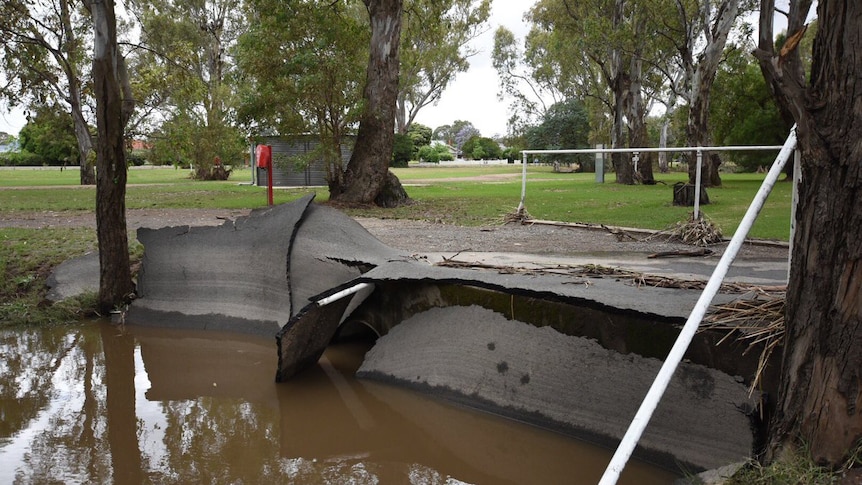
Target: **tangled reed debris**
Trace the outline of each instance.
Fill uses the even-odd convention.
[[[538,276],[547,275],[602,278],[607,277],[616,278],[634,286],[648,286],[661,288],[700,290],[704,289],[707,281],[699,280],[689,280],[665,276],[648,274],[595,264],[581,265],[561,265],[534,267],[519,267],[454,260],[456,255],[450,258],[445,258],[435,265],[454,268],[497,271],[501,274],[517,274]],[[784,287],[763,287],[737,283],[723,283],[719,291],[726,294],[744,294],[755,289],[767,291],[783,291]]]
[[[755,350],[759,345],[763,345],[758,360],[758,367],[749,390],[750,394],[759,386],[764,371],[773,351],[781,345],[785,329],[784,311],[786,300],[784,292],[770,292],[762,288],[756,288],[752,295],[745,296],[728,304],[713,306],[701,325],[700,331],[724,331],[728,333],[717,343],[719,344],[733,337],[740,341],[749,342],[744,353]]]
[[[668,241],[676,241],[691,245],[704,247],[722,242],[723,236],[719,227],[717,226],[702,213],[696,220],[692,214],[687,222],[678,222],[674,225],[664,230],[658,232],[646,238],[648,240],[660,236],[666,236]]]
[[[528,223],[532,218],[530,214],[527,211],[525,207],[520,207],[511,212],[505,214],[502,219],[503,224],[517,223],[522,224]]]

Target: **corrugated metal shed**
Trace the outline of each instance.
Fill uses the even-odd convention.
[[[319,146],[319,141],[316,135],[294,135],[282,137],[264,137],[260,143],[272,146],[272,154],[274,163],[273,174],[273,186],[279,187],[304,186],[327,186],[325,165],[322,160],[314,160],[303,169],[298,169],[290,164],[279,163],[279,158],[304,156],[315,151]],[[341,159],[345,168],[350,158],[355,140],[355,136],[345,136],[342,141],[341,152]],[[267,174],[265,170],[255,167],[255,185],[262,186],[267,186]]]

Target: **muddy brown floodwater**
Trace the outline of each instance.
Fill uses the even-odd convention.
[[[289,383],[275,384],[276,354],[274,341],[233,335],[111,325],[106,323],[85,323],[74,326],[0,329],[0,483],[270,483],[555,484],[596,484],[612,453],[551,432],[457,406],[406,390],[354,379],[354,373],[372,342],[331,345],[318,365]],[[676,475],[639,462],[631,462],[620,483],[670,484]]]

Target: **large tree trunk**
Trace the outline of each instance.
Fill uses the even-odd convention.
[[[633,148],[649,146],[648,136],[646,123],[647,107],[642,95],[642,64],[641,53],[636,51],[630,60],[629,79],[625,104],[626,114],[629,124],[629,147]],[[655,184],[652,166],[654,157],[652,152],[640,152],[637,163],[633,168],[633,172],[638,181],[647,184]],[[638,22],[637,32],[643,31],[643,22]]]
[[[693,103],[690,107],[689,118],[686,129],[689,146],[696,147],[711,146],[707,124],[708,108],[708,99],[701,98]],[[719,172],[720,158],[717,153],[703,152],[701,159],[701,184],[710,187],[716,187],[722,184]],[[697,152],[692,150],[688,166],[689,184],[696,184]]]
[[[710,98],[710,91],[715,78],[716,71],[708,72],[702,72],[700,66],[693,80],[692,101],[690,105],[688,121],[686,128],[687,139],[689,146],[694,147],[711,146],[711,141],[709,135],[708,122]],[[701,160],[701,183],[707,187],[721,186],[721,181],[719,173],[720,158],[717,154],[704,151]],[[690,184],[696,184],[697,157],[695,152],[691,152],[691,158],[688,165],[689,179]]]
[[[629,82],[624,68],[622,52],[621,48],[613,48],[611,52],[610,83],[613,99],[613,120],[611,140],[612,148],[624,148],[627,144],[624,140],[624,112]],[[615,173],[616,183],[630,185],[634,185],[635,179],[631,154],[617,153],[612,153],[611,160]],[[612,22],[614,32],[618,31],[624,20],[624,0],[615,0]]]
[[[74,124],[74,129],[77,141],[80,172],[80,185],[92,185],[96,183],[94,165],[90,156],[93,150],[90,132],[81,110],[80,99],[76,105],[73,101],[72,106],[72,112]]]
[[[133,102],[128,87],[123,59],[119,56],[116,35],[116,23],[113,0],[99,2],[93,1],[88,4],[93,19],[95,34],[93,72],[98,134],[97,153],[97,182],[96,215],[100,262],[99,306],[104,311],[108,311],[126,302],[134,290],[130,272],[126,221],[125,216],[125,197],[127,173],[124,145],[124,127],[131,113]],[[125,92],[121,91],[121,81],[125,87]]]
[[[728,36],[739,14],[739,0],[723,0],[716,6],[711,1],[702,0],[699,9],[700,27],[707,43],[697,61],[697,65],[691,80],[691,93],[689,101],[689,116],[687,130],[687,140],[690,146],[710,146],[708,121],[711,91]],[[720,157],[703,154],[702,183],[708,186],[721,186],[721,181],[719,174]],[[696,158],[689,165],[689,182],[695,184]]]
[[[388,169],[392,157],[395,123],[395,114],[398,85],[399,61],[399,48],[403,0],[363,0],[369,12],[372,34],[366,85],[364,91],[365,107],[361,119],[356,143],[344,177],[344,185],[332,199],[342,202],[350,203],[375,204],[386,207],[396,206],[409,199],[396,176],[390,173]]]
[[[780,458],[784,452],[804,444],[818,463],[833,466],[839,465],[853,446],[862,438],[862,315],[862,211],[858,208],[862,187],[862,77],[862,56],[857,55],[862,46],[862,2],[841,0],[818,0],[819,29],[814,44],[811,84],[806,87],[799,71],[783,69],[786,65],[770,52],[759,50],[757,54],[793,113],[798,125],[799,144],[803,153],[802,179],[790,279],[787,295],[785,344],[776,412],[770,426],[767,460]],[[772,1],[764,0],[762,15],[772,14]],[[797,10],[802,2],[793,1],[790,6],[804,18],[807,12]]]
[[[660,133],[659,148],[666,148],[669,136],[669,129],[671,120],[670,116],[667,116],[663,119]],[[658,161],[659,171],[662,173],[669,173],[669,167],[668,152],[659,152],[658,157]]]
[[[634,176],[632,160],[629,154],[616,152],[611,154],[611,160],[615,173],[616,183],[630,185],[634,185]],[[617,94],[617,87],[614,90],[614,117],[613,121],[611,142],[612,148],[620,148],[624,147],[624,131],[623,112],[622,93]],[[618,80],[615,84],[619,84]]]

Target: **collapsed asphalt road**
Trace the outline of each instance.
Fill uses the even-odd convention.
[[[654,374],[652,361],[636,355],[607,350],[590,340],[531,325],[490,310],[467,306],[448,306],[452,299],[442,296],[441,287],[478,288],[500,294],[589,308],[590,312],[644,316],[668,326],[685,318],[698,296],[696,292],[626,285],[608,278],[587,279],[560,275],[512,274],[435,266],[422,257],[385,246],[354,221],[335,209],[314,204],[311,195],[293,203],[256,210],[247,216],[213,227],[175,227],[139,230],[138,237],[146,248],[138,284],[139,297],[131,306],[125,320],[129,324],[236,331],[276,336],[279,356],[277,380],[285,380],[315,363],[343,322],[356,320],[383,334],[363,371],[367,376],[407,385],[608,444],[619,440]],[[670,464],[683,462],[695,468],[709,468],[749,457],[753,441],[745,411],[756,407],[741,381],[716,371],[686,364],[677,374],[672,407],[648,429],[639,452]],[[363,283],[363,289],[321,306],[324,298]],[[484,356],[476,351],[476,342],[485,344]],[[504,359],[493,358],[505,348],[508,353]],[[600,384],[601,390],[585,385],[589,382]],[[541,342],[541,350],[525,351]]]

